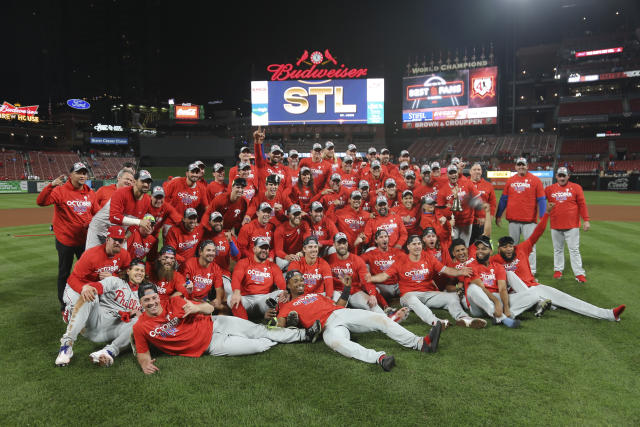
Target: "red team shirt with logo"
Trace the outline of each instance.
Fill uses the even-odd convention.
[[[273,258],[275,254],[272,241],[274,234],[275,227],[274,227],[273,223],[269,222],[265,225],[260,224],[258,220],[256,218],[242,227],[238,236],[238,248],[240,251],[242,256],[248,258],[253,258],[254,241],[259,237],[264,237],[269,241],[271,249],[268,257]]]
[[[314,162],[311,157],[305,157],[300,160],[299,167],[301,168],[306,166],[310,169],[313,179],[315,191],[319,191],[325,187],[326,183],[329,178],[331,174],[332,168],[330,163],[324,160],[318,162]]]
[[[368,271],[365,262],[357,254],[349,253],[347,259],[340,259],[337,253],[333,253],[326,258],[332,273],[334,290],[342,292],[344,288],[344,283],[340,280],[340,276],[352,276],[351,290],[350,294],[363,291],[370,295],[375,295],[377,292],[375,286],[364,279]]]
[[[564,230],[580,227],[580,216],[585,221],[589,221],[589,216],[582,187],[576,183],[568,182],[564,187],[556,183],[545,188],[546,200],[555,204],[550,216],[551,229]]]
[[[144,194],[139,200],[134,197],[133,191],[133,187],[124,187],[115,191],[111,198],[109,215],[110,213],[110,222],[114,224],[121,225],[124,218],[126,216],[134,217],[140,219],[148,212],[151,205],[151,200],[149,194]]]
[[[294,261],[289,264],[288,270],[299,270],[302,274],[305,285],[305,294],[310,293],[325,293],[328,297],[332,297],[334,288],[332,272],[328,264],[325,260],[318,258],[314,264],[309,265],[303,256],[299,261]]]
[[[222,183],[215,181],[213,181],[207,185],[207,200],[211,201],[212,200],[217,196],[227,191],[227,186],[223,181]]]
[[[474,217],[474,210],[469,206],[468,199],[478,196],[479,194],[475,187],[471,184],[470,180],[458,180],[458,196],[460,199],[463,210],[454,214],[456,226],[467,226],[473,223]],[[453,201],[453,194],[451,185],[448,183],[438,188],[437,205],[440,206],[451,205]],[[438,216],[443,215],[450,219],[452,213],[449,207],[436,209]]]
[[[482,178],[477,182],[471,181],[472,185],[473,185],[484,203],[488,203],[490,206],[490,211],[492,216],[496,215],[495,214],[497,204],[496,203],[496,198],[494,189],[491,183]],[[476,210],[475,213],[475,224],[478,218],[484,218],[485,214],[484,210]]]
[[[407,255],[401,250],[390,246],[387,251],[383,251],[377,248],[365,252],[361,257],[369,267],[371,275],[375,275],[384,272],[390,275],[389,279],[381,283],[385,285],[395,284],[398,283],[397,275],[389,273],[390,267],[397,261]]]
[[[156,247],[157,240],[156,237],[150,234],[146,236],[141,236],[138,226],[133,226],[128,229],[129,236],[127,239],[127,249],[132,259],[137,258],[144,259],[151,250],[152,248]]]
[[[184,284],[178,284],[176,288],[178,292],[182,293],[185,298],[199,300],[205,299],[208,295],[212,288],[223,288],[222,275],[222,269],[214,262],[203,268],[199,262],[199,258],[191,258],[184,264],[183,272],[186,280],[191,281],[193,288],[191,292],[188,292]]]
[[[404,245],[408,236],[402,218],[396,214],[389,214],[386,216],[381,216],[379,215],[374,218],[368,220],[364,230],[367,241],[372,242],[377,231],[378,230],[383,229],[387,231],[389,238],[389,246]]]
[[[433,280],[438,273],[442,272],[444,265],[433,257],[423,252],[418,261],[412,261],[408,256],[404,256],[393,264],[386,273],[389,275],[395,275],[398,277],[399,291],[401,296],[408,292],[426,292],[439,291]]]
[[[339,231],[345,233],[347,236],[349,246],[353,252],[356,248],[353,246],[358,235],[364,231],[366,223],[370,214],[361,210],[356,211],[350,206],[346,206],[342,209],[336,211],[337,227]]]
[[[391,213],[397,215],[401,218],[406,229],[408,235],[417,234],[421,234],[422,232],[419,221],[420,217],[419,215],[421,208],[420,204],[415,204],[409,210],[402,204],[399,205],[391,209]]]
[[[267,260],[263,262],[256,262],[253,256],[250,258],[245,258],[240,260],[235,266],[232,278],[232,290],[241,290],[241,295],[251,295],[266,294],[272,292],[274,285],[280,290],[284,290],[286,286],[282,272],[276,264]]]
[[[241,226],[248,207],[247,201],[244,197],[240,196],[235,201],[231,201],[230,197],[230,193],[223,193],[215,198],[210,204],[202,220],[208,220],[212,212],[217,211],[223,215],[223,229],[226,230],[234,229],[239,230]]]
[[[201,240],[204,233],[204,227],[201,225],[196,226],[193,230],[189,231],[185,228],[182,222],[180,224],[172,227],[167,234],[165,241],[165,244],[173,247],[176,251],[176,260],[181,264],[190,258],[194,257],[196,252],[197,246]]]
[[[490,292],[499,292],[498,281],[501,280],[506,280],[506,273],[504,267],[498,263],[491,262],[486,266],[474,261],[468,265],[473,271],[471,277],[465,279],[465,293],[471,281],[475,279],[480,279],[486,289]]]
[[[108,272],[115,276],[122,270],[127,268],[130,264],[131,258],[129,254],[126,250],[122,249],[118,253],[111,257],[108,256],[105,250],[105,243],[86,250],[75,264],[72,272],[66,283],[75,291],[80,293],[84,285],[90,282],[96,282],[100,281],[99,272]]]
[[[523,178],[517,174],[508,179],[503,190],[503,195],[508,195],[508,200],[506,210],[506,220],[513,221],[528,223],[536,222],[537,204],[537,198],[545,196],[544,188],[540,179],[528,172]]]
[[[285,196],[289,199],[289,204],[298,204],[304,212],[309,212],[310,208],[311,200],[314,195],[314,189],[306,186],[300,187],[297,183],[285,192]]]
[[[116,184],[110,184],[112,185],[101,186],[96,192],[96,202],[99,208],[101,208],[108,202],[112,195],[117,189]]]
[[[173,274],[172,279],[168,281],[166,280],[161,280],[155,276],[155,274],[152,268],[148,266],[147,271],[147,276],[149,280],[156,285],[158,292],[161,301],[168,301],[171,296],[176,290],[178,285],[184,285],[185,281],[185,277],[180,273],[174,270]]]
[[[295,254],[301,251],[304,237],[308,232],[309,226],[306,221],[302,220],[299,227],[292,227],[288,220],[276,227],[274,234],[274,250],[276,257],[283,258],[290,254]]]
[[[212,339],[213,327],[213,321],[211,315],[199,314],[192,314],[183,319],[185,313],[182,307],[186,304],[186,300],[179,296],[174,296],[168,301],[161,301],[163,311],[159,316],[153,317],[143,313],[133,327],[136,351],[141,354],[149,352],[149,344],[167,354],[189,357],[200,357],[207,349]]]
[[[303,238],[305,238],[312,235],[318,238],[319,244],[323,246],[333,246],[333,236],[339,232],[334,222],[323,216],[322,220],[315,224],[312,220],[308,221],[309,227]]]
[[[221,267],[223,275],[230,276],[230,262],[232,258],[237,261],[242,257],[241,253],[234,257],[230,254],[230,243],[226,236],[224,230],[214,235],[211,230],[206,229],[202,240],[212,240],[216,247],[216,257],[214,258],[214,262]],[[239,250],[239,246],[237,240],[231,235],[231,240]]]
[[[170,203],[181,216],[187,208],[195,208],[201,216],[207,206],[208,202],[206,191],[206,189],[196,183],[191,188],[186,181],[186,177],[178,177],[170,181],[165,188],[165,194],[166,202]]]
[[[39,194],[36,201],[39,206],[46,206],[54,204],[53,228],[56,239],[64,245],[73,247],[85,245],[87,230],[93,216],[99,209],[96,202],[96,194],[85,184],[77,191],[69,180],[65,184],[54,187],[49,184]]]
[[[278,316],[285,318],[292,311],[297,312],[300,324],[305,328],[311,327],[316,320],[320,320],[323,328],[329,316],[335,311],[346,307],[336,306],[331,299],[318,293],[310,293],[298,297],[280,306]]]

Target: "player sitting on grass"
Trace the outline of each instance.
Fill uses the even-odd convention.
[[[91,353],[90,357],[93,363],[103,366],[111,366],[115,358],[121,351],[129,346],[129,338],[140,308],[137,291],[139,285],[143,282],[145,275],[145,262],[140,259],[133,259],[125,273],[121,274],[122,278],[111,276],[105,278],[97,282],[91,282],[84,285],[71,313],[65,334],[61,337],[61,346],[55,362],[56,366],[68,366],[73,355],[73,345],[81,333],[92,342],[112,342],[101,350]]]
[[[199,357],[205,354],[216,356],[238,356],[264,352],[278,343],[288,343],[315,340],[321,331],[319,322],[311,324],[309,329],[283,328],[269,328],[234,316],[211,316],[215,308],[206,302],[196,303],[188,301],[179,296],[174,296],[168,301],[160,301],[156,286],[150,283],[145,283],[138,288],[138,296],[144,311],[133,329],[137,359],[145,375],[160,371],[151,357],[149,349],[150,345],[167,354],[191,357]]]
[[[289,302],[280,306],[278,317],[278,326],[283,327],[289,323],[298,324],[307,327],[314,325],[319,321],[324,329],[323,340],[330,348],[347,357],[354,358],[367,363],[377,363],[386,371],[391,370],[395,364],[394,357],[386,354],[385,352],[368,349],[350,340],[350,332],[362,333],[378,331],[384,333],[390,338],[404,346],[428,353],[436,352],[442,327],[440,321],[433,327],[428,336],[420,337],[415,335],[383,314],[365,310],[344,308],[350,293],[351,281],[351,276],[344,276],[342,280],[345,285],[342,295],[337,303],[318,293],[305,294],[305,285],[301,271],[289,270],[285,277],[291,297]]]

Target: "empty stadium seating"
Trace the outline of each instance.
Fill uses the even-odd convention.
[[[609,165],[607,168],[608,170],[619,171],[640,171],[640,160],[622,160],[613,162],[613,165]]]
[[[97,179],[114,179],[124,163],[129,162],[136,163],[136,159],[132,157],[122,157],[104,156],[97,154],[99,155],[93,155],[89,162],[93,175]]]
[[[68,153],[53,152],[31,151],[29,155],[32,172],[32,175],[39,177],[41,179],[51,180],[63,174],[68,174],[70,168],[75,162],[82,161],[76,153],[66,152]]]
[[[23,154],[12,150],[7,150],[0,153],[0,180],[11,180],[24,179],[27,175],[26,160]]]
[[[582,140],[565,140],[562,145],[561,154],[606,154],[608,150],[608,141],[601,139],[586,139]]]

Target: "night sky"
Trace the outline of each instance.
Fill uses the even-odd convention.
[[[46,105],[50,96],[55,103],[69,98],[94,96],[106,93],[123,97],[124,102],[157,104],[173,97],[178,102],[206,103],[213,100],[223,100],[226,108],[240,108],[249,111],[249,81],[267,79],[266,66],[272,63],[295,62],[303,50],[330,50],[339,62],[351,67],[369,67],[369,77],[386,77],[387,108],[399,108],[402,78],[408,59],[442,50],[494,44],[499,65],[503,65],[510,49],[513,23],[516,18],[519,46],[558,41],[564,36],[584,34],[584,29],[611,30],[623,24],[632,29],[638,22],[638,7],[634,1],[554,0],[389,1],[309,2],[261,2],[167,2],[152,0],[66,1],[46,2],[3,1],[3,37],[0,97],[10,102]],[[615,9],[622,12],[616,18]]]

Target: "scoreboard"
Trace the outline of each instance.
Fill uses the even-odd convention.
[[[252,121],[253,126],[296,124],[384,124],[384,79],[340,79],[338,80],[301,80],[279,81],[251,81]]]

